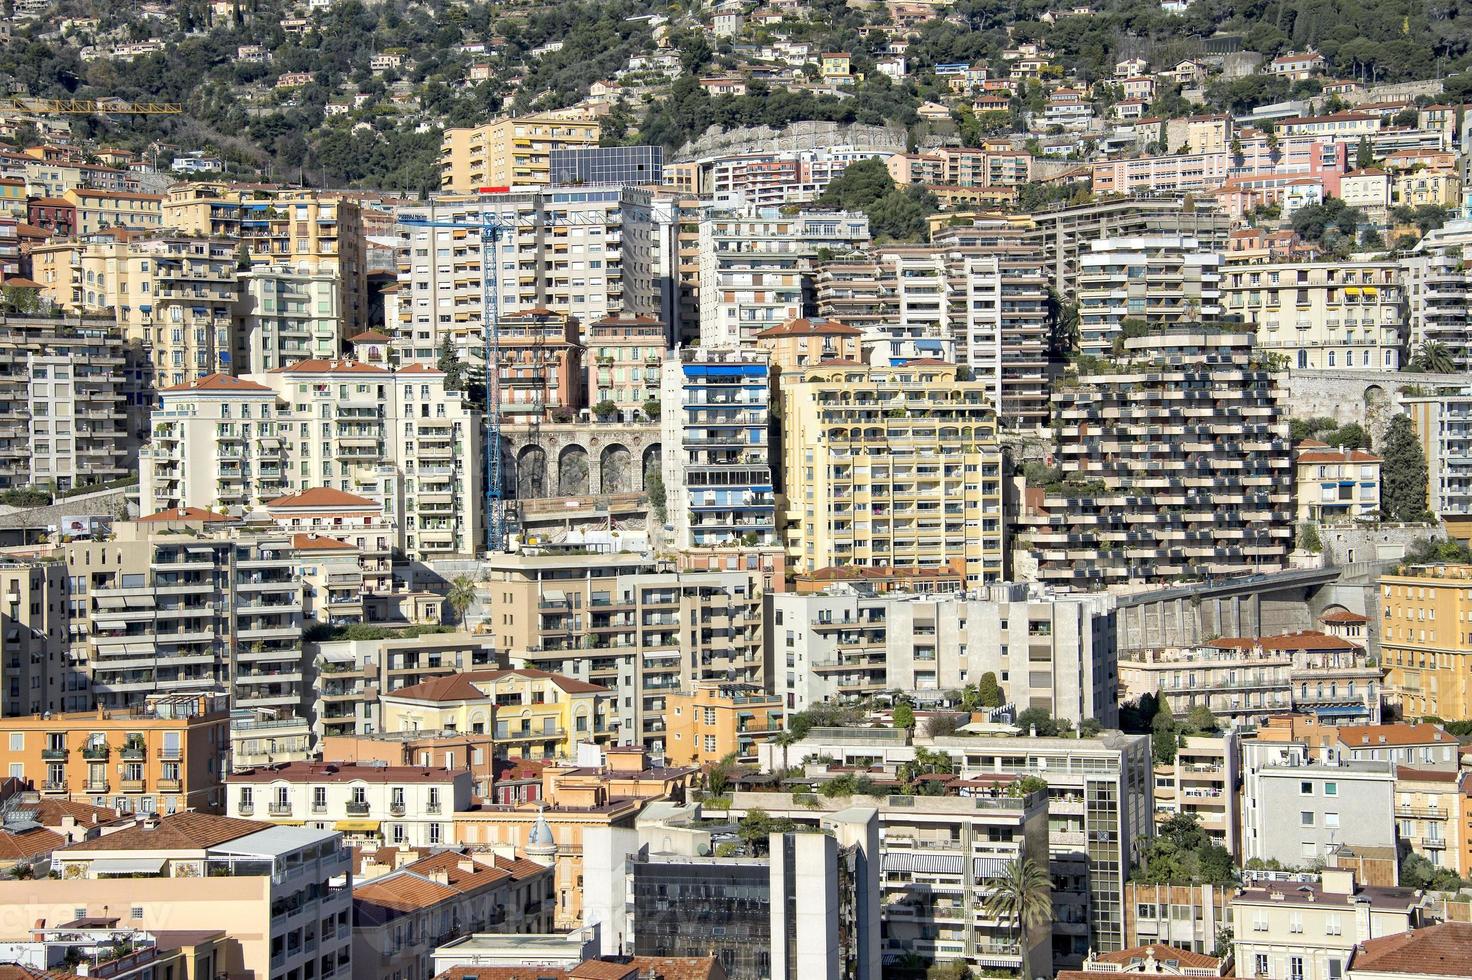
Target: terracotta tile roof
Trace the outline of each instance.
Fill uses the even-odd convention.
[[[837,320],[797,318],[779,325],[765,329],[756,335],[758,339],[792,336],[859,336],[862,332]]]
[[[240,378],[220,373],[215,373],[189,382],[160,389],[164,392],[187,392],[236,393],[244,392],[259,393],[273,393],[272,388]]]
[[[1369,621],[1368,617],[1342,609],[1323,614],[1320,618],[1320,623],[1337,624],[1367,624]]]
[[[1224,637],[1209,641],[1206,645],[1217,649],[1251,649],[1259,646],[1265,651],[1294,651],[1298,650],[1315,651],[1346,651],[1359,649],[1358,645],[1346,639],[1329,635],[1319,631],[1302,631],[1293,633],[1258,637]]]
[[[637,967],[628,963],[618,963],[601,960],[588,960],[567,971],[567,976],[579,980],[625,980],[625,978],[637,978],[639,974]]]
[[[112,833],[68,846],[56,853],[66,855],[84,852],[194,850],[200,850],[274,827],[268,822],[233,818],[193,811],[186,811],[159,818],[155,827],[136,823],[132,826]]]
[[[446,373],[436,367],[419,363],[414,363],[398,369],[397,374],[401,375],[406,374],[430,374],[442,376]]]
[[[41,289],[45,287],[42,284],[31,279],[20,277],[14,277],[3,282],[4,286],[9,288],[28,289]]]
[[[93,806],[92,804],[58,798],[42,797],[35,802],[26,802],[17,805],[17,809],[34,813],[36,822],[48,827],[59,826],[65,817],[71,817],[83,826],[94,826],[118,820],[118,813],[110,808]]]
[[[521,877],[491,863],[480,862],[455,851],[442,851],[403,866],[397,870],[356,887],[353,896],[357,915],[381,922],[493,886],[497,883]]]
[[[524,858],[511,859],[499,855],[495,856],[495,867],[508,873],[515,879],[520,880],[539,875],[546,870],[543,866]]]
[[[1340,742],[1350,748],[1362,748],[1433,744],[1438,742],[1451,745],[1456,744],[1457,739],[1434,724],[1391,724],[1385,725],[1340,726],[1336,733]]]
[[[270,373],[342,373],[384,375],[389,373],[386,369],[346,359],[331,359],[311,358],[298,361],[292,364],[272,369]]]
[[[1309,452],[1300,452],[1296,461],[1300,463],[1371,462],[1382,462],[1382,458],[1377,455],[1361,450],[1330,450],[1317,450]]]
[[[269,501],[266,505],[268,509],[290,510],[296,508],[312,508],[331,507],[357,510],[364,509],[379,510],[378,504],[371,499],[330,488],[319,487],[306,490],[298,494],[285,496]]]
[[[532,669],[509,669],[503,670],[474,671],[443,675],[417,684],[390,692],[386,692],[385,696],[437,702],[484,699],[489,696],[475,685],[482,683],[488,683],[504,677],[545,678],[567,693],[606,693],[608,688],[561,675]]]
[[[169,509],[138,518],[137,523],[158,523],[184,521],[208,523],[230,521],[230,517],[195,507]]]
[[[368,330],[348,338],[348,343],[387,343],[392,339],[380,332],[372,330]]]
[[[1220,960],[1216,957],[1178,948],[1163,944],[1148,944],[1117,951],[1096,954],[1094,960],[1098,962],[1126,965],[1137,959],[1143,959],[1148,955],[1161,962],[1178,961],[1182,967],[1201,968],[1214,968],[1219,966]]]
[[[293,548],[297,550],[355,550],[355,546],[335,538],[313,534],[294,534],[292,541]]]
[[[251,783],[281,781],[292,783],[347,783],[356,782],[379,783],[447,783],[455,781],[456,771],[415,766],[387,766],[361,765],[351,762],[315,762],[296,761],[248,769],[233,773],[226,780],[230,783]]]
[[[36,828],[18,833],[0,831],[0,861],[18,861],[49,853],[66,845],[67,839],[61,835],[44,828]]]
[[[0,980],[57,980],[57,974],[39,970],[17,963],[2,963],[0,967]]]
[[[1407,974],[1413,976],[1447,976],[1472,977],[1472,924],[1459,922],[1445,922],[1436,925],[1366,941],[1354,951],[1348,967],[1352,971]]]

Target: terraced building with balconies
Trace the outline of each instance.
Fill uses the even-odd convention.
[[[1025,517],[1040,582],[1089,589],[1269,572],[1284,569],[1294,540],[1293,461],[1286,416],[1280,408],[1272,376],[1255,352],[1251,335],[1180,328],[1122,340],[1122,355],[1059,382],[1052,394],[1062,480],[1047,488]]]

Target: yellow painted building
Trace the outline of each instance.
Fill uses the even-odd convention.
[[[963,561],[968,587],[1003,578],[1002,462],[991,381],[958,379],[956,365],[926,361],[891,367],[871,367],[859,364],[821,366],[784,376],[780,389],[786,494],[782,503],[789,565],[797,574],[843,565],[942,567],[955,560]]]
[[[60,195],[76,208],[75,228],[78,234],[84,235],[113,227],[160,229],[163,223],[162,213],[163,195],[72,188]]]
[[[445,731],[492,735],[496,757],[538,759],[574,758],[578,742],[608,743],[613,737],[614,694],[604,687],[561,675],[532,670],[485,670],[445,675],[379,696],[384,732]]]
[[[1472,717],[1472,603],[1472,565],[1415,566],[1402,574],[1384,575],[1380,580],[1382,620],[1381,635],[1382,666],[1387,669],[1385,692],[1391,701],[1398,702],[1405,718],[1432,715],[1450,720]]]
[[[602,127],[579,110],[563,110],[527,116],[498,119],[477,127],[447,129],[443,134],[441,156],[441,186],[444,190],[471,192],[483,187],[521,187],[550,184],[550,152],[554,149],[597,147]]]
[[[764,692],[757,684],[705,683],[696,685],[692,691],[670,693],[666,713],[668,729],[667,756],[673,765],[699,765],[716,762],[733,753],[742,762],[756,761],[756,743],[775,736],[783,727],[782,697]]]

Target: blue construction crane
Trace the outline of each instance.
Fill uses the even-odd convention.
[[[503,483],[501,445],[499,309],[497,299],[497,281],[500,275],[497,248],[503,233],[516,227],[497,221],[491,209],[482,207],[482,221],[437,221],[423,218],[403,217],[397,223],[410,227],[473,230],[480,232],[481,268],[483,287],[483,317],[485,384],[485,470],[486,546],[488,554],[503,550],[506,539],[506,513]]]

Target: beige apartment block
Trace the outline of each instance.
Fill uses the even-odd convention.
[[[1222,311],[1255,326],[1258,350],[1283,356],[1288,364],[1298,369],[1321,370],[1352,368],[1399,371],[1406,344],[1406,303],[1397,262],[1227,264],[1221,271]]]
[[[1184,738],[1173,764],[1155,764],[1154,773],[1155,820],[1158,827],[1177,815],[1193,816],[1210,838],[1236,856],[1240,854],[1241,832],[1240,819],[1241,765],[1238,734],[1230,731],[1216,736],[1195,735]]]
[[[472,192],[484,187],[521,187],[550,184],[550,154],[553,149],[592,147],[599,145],[601,128],[599,123],[579,110],[571,109],[519,117],[501,118],[476,127],[446,129],[441,150],[441,188],[448,191]]]
[[[924,363],[874,369],[860,365],[821,365],[784,378],[780,391],[786,485],[783,499],[788,563],[799,573],[849,564],[942,567],[955,560],[964,562],[968,587],[1003,579],[1002,461],[992,389],[986,382],[961,380],[955,365]]]

